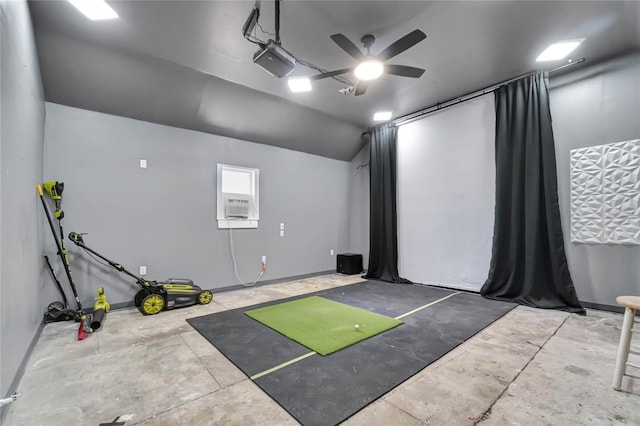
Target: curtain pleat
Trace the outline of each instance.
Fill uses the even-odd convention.
[[[398,257],[397,240],[396,180],[396,148],[397,128],[392,123],[369,129],[370,137],[370,245],[368,269],[365,278],[375,279],[389,282],[411,284],[409,280],[400,277],[397,268]]]
[[[555,150],[548,94],[544,73],[538,73],[495,89],[496,111],[496,203],[492,257],[488,279],[480,291],[483,296],[494,299],[507,300],[534,307],[559,309],[582,314],[586,313],[578,300],[569,271],[565,253],[557,190],[557,178]]]

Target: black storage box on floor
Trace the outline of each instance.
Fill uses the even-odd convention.
[[[360,274],[363,270],[363,259],[361,254],[347,253],[342,254],[337,254],[337,272],[344,274]]]

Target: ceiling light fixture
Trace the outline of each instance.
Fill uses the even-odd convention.
[[[381,60],[375,59],[368,59],[358,64],[354,71],[355,76],[360,80],[373,80],[381,76],[384,70],[384,66]]]
[[[572,40],[560,42],[553,44],[548,47],[537,57],[536,61],[552,61],[562,59],[565,57],[576,48],[577,48],[584,39],[579,39],[577,40]]]
[[[379,111],[374,114],[373,120],[376,121],[387,121],[391,118],[392,114],[392,112],[390,111]]]
[[[75,7],[90,20],[104,20],[118,18],[118,14],[103,0],[66,0]]]
[[[307,92],[312,90],[312,87],[310,79],[306,77],[302,77],[298,78],[292,78],[288,79],[288,84],[291,91],[295,93],[302,92]]]

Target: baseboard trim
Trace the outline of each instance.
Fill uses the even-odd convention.
[[[260,281],[253,286],[233,285],[219,288],[209,289],[214,293],[219,293],[236,290],[262,286],[303,279],[318,276],[337,273],[335,270],[326,270],[328,271],[323,271],[299,275],[279,278],[270,280]],[[115,303],[111,304],[110,311],[122,309],[130,308],[135,306],[133,299],[132,301]],[[85,309],[85,313],[89,314],[93,313],[93,307]]]
[[[243,289],[274,284],[290,281],[298,280],[318,276],[337,273],[335,270],[326,270],[328,271],[323,271],[293,276],[279,278],[271,280],[260,281],[253,286],[235,285],[227,286],[210,290],[214,293],[218,293]]]
[[[597,303],[580,301],[583,307],[598,310],[610,312],[624,314],[625,308],[621,306],[601,304]],[[636,311],[636,316],[640,316],[640,311]]]
[[[133,301],[115,303],[110,305],[110,310],[108,311],[123,309],[134,307],[135,305],[134,301],[132,300]],[[93,308],[91,308],[91,311],[86,313],[93,313]]]
[[[26,367],[44,328],[44,322],[41,321],[21,363],[4,398],[10,397],[13,393],[17,392],[19,385],[26,369]],[[11,405],[10,404],[0,408],[0,425],[2,424]]]
[[[334,270],[327,270],[318,272],[280,278],[269,280],[261,281],[252,286],[234,285],[211,289],[212,293],[219,293],[247,288],[256,287],[303,279],[318,276],[338,273]],[[586,308],[616,313],[624,313],[624,307],[590,302],[580,301],[581,305]],[[424,283],[413,282],[414,284],[428,286],[456,291],[461,291],[479,294],[479,291],[450,287],[444,284],[428,282]],[[127,302],[122,302],[111,304],[111,310],[116,310],[134,307],[134,300]],[[93,313],[93,307],[84,310],[88,314]],[[38,337],[42,331],[43,324],[42,323],[36,337]],[[29,350],[32,350],[36,343],[32,342]],[[636,313],[640,317],[640,310]],[[2,418],[0,414],[0,425]]]
[[[580,304],[585,308],[603,311],[623,314],[625,309],[620,306],[603,304],[591,302],[579,301]],[[414,283],[414,284],[430,286],[449,290],[462,291],[478,294],[480,294],[480,291],[468,290],[453,287],[449,287],[446,285],[430,282],[426,283]],[[640,310],[636,312],[636,316],[640,316]]]

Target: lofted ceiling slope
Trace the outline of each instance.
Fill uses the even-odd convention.
[[[256,2],[242,1],[110,1],[120,18],[108,21],[88,21],[66,1],[30,1],[46,97],[51,102],[277,146],[346,161],[351,160],[362,146],[361,133],[371,126],[374,111],[389,110],[397,117],[540,68],[534,59],[547,45],[560,40],[586,38],[572,56],[594,62],[640,48],[640,2],[582,1],[281,1],[281,44],[295,56],[328,71],[355,66],[355,62],[328,37],[340,32],[357,44],[365,33],[375,34],[374,54],[417,27],[427,34],[427,39],[388,62],[427,69],[419,80],[387,75],[373,82],[363,96],[344,95],[338,91],[349,86],[333,79],[317,80],[311,93],[290,93],[285,80],[270,76],[251,61],[257,46],[242,38],[241,27]],[[258,37],[266,41],[274,30],[274,1],[262,1]],[[291,76],[308,76],[318,73],[299,64]],[[567,61],[558,61],[543,65],[548,70]],[[352,84],[357,80],[350,74],[345,75]]]

